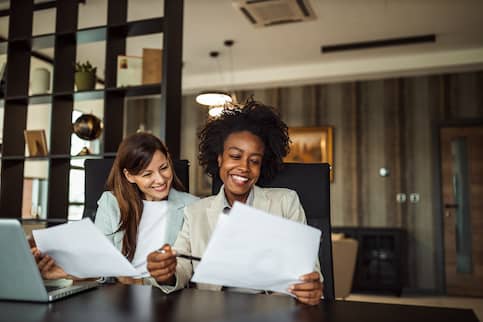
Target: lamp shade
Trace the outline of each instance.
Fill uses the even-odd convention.
[[[196,100],[197,103],[208,106],[223,106],[226,104],[232,103],[232,99],[230,95],[228,93],[221,91],[206,91],[208,92],[203,92],[197,95]]]

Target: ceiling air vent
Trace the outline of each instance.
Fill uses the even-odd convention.
[[[321,53],[331,53],[335,52],[356,50],[377,48],[395,46],[412,45],[426,43],[432,43],[436,42],[436,35],[432,34],[427,35],[413,36],[398,38],[393,38],[351,43],[347,43],[331,45],[321,46]]]
[[[252,24],[256,27],[264,27],[289,23],[307,21],[316,19],[315,13],[310,3],[310,0],[233,0],[233,5],[242,12],[242,13],[248,20]]]

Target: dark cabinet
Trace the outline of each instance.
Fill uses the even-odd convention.
[[[353,291],[360,291],[393,292],[400,295],[406,282],[407,268],[407,251],[406,234],[405,230],[396,228],[374,228],[352,227],[333,227],[331,232],[338,233],[342,233],[346,236],[358,240],[359,245],[353,284]]]

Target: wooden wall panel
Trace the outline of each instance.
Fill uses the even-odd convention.
[[[396,198],[397,194],[406,191],[402,178],[405,173],[405,163],[402,157],[405,146],[404,133],[405,119],[403,111],[404,111],[401,100],[401,81],[396,79],[384,80],[384,109],[384,148],[385,152],[384,157],[385,161],[385,165],[389,170],[389,176],[384,179],[385,183],[384,190],[388,192],[385,201],[386,226],[391,227],[402,227],[403,212],[406,205],[405,203],[398,203]]]
[[[323,87],[324,95],[324,104],[322,108],[327,111],[327,124],[334,126],[334,169],[335,173],[334,182],[331,186],[331,213],[336,212],[338,216],[332,216],[332,223],[334,226],[351,225],[357,226],[362,216],[360,209],[358,193],[360,192],[357,173],[358,169],[358,149],[356,131],[357,119],[359,114],[354,103],[355,91],[355,87],[353,83],[346,83],[344,84],[331,84]],[[319,125],[324,124],[322,120],[319,120]]]
[[[362,191],[363,218],[362,225],[372,227],[382,227],[386,226],[386,222],[387,212],[385,208],[386,201],[389,197],[385,188],[385,184],[389,179],[389,177],[382,177],[378,174],[381,167],[390,167],[385,160],[386,151],[385,146],[386,137],[384,120],[385,116],[384,103],[384,81],[371,81],[361,84],[361,126],[360,131],[357,135],[362,138],[361,148],[361,152],[362,173],[360,174],[362,182],[361,187]]]
[[[406,123],[407,143],[405,156],[407,167],[406,187],[409,194],[415,193],[419,195],[419,202],[408,202],[406,215],[407,219],[406,228],[409,233],[409,263],[413,263],[414,268],[410,270],[410,283],[423,288],[431,289],[434,285],[434,261],[433,257],[434,243],[434,238],[432,204],[432,184],[433,180],[432,161],[432,139],[431,134],[432,118],[429,107],[433,96],[429,94],[428,77],[419,77],[406,80],[407,86],[405,110],[408,122]]]
[[[478,74],[471,73],[471,74],[466,73],[464,74],[451,75],[451,84],[453,91],[450,93],[454,94],[451,96],[453,111],[453,115],[457,118],[466,119],[478,117],[479,102],[480,103],[473,93],[478,93],[482,91],[482,87],[478,88]]]

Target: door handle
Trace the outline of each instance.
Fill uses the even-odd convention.
[[[456,209],[458,208],[458,204],[444,204],[444,208],[447,209]]]
[[[445,217],[450,217],[451,215],[451,211],[452,209],[456,209],[458,208],[458,204],[444,204],[445,212]]]

